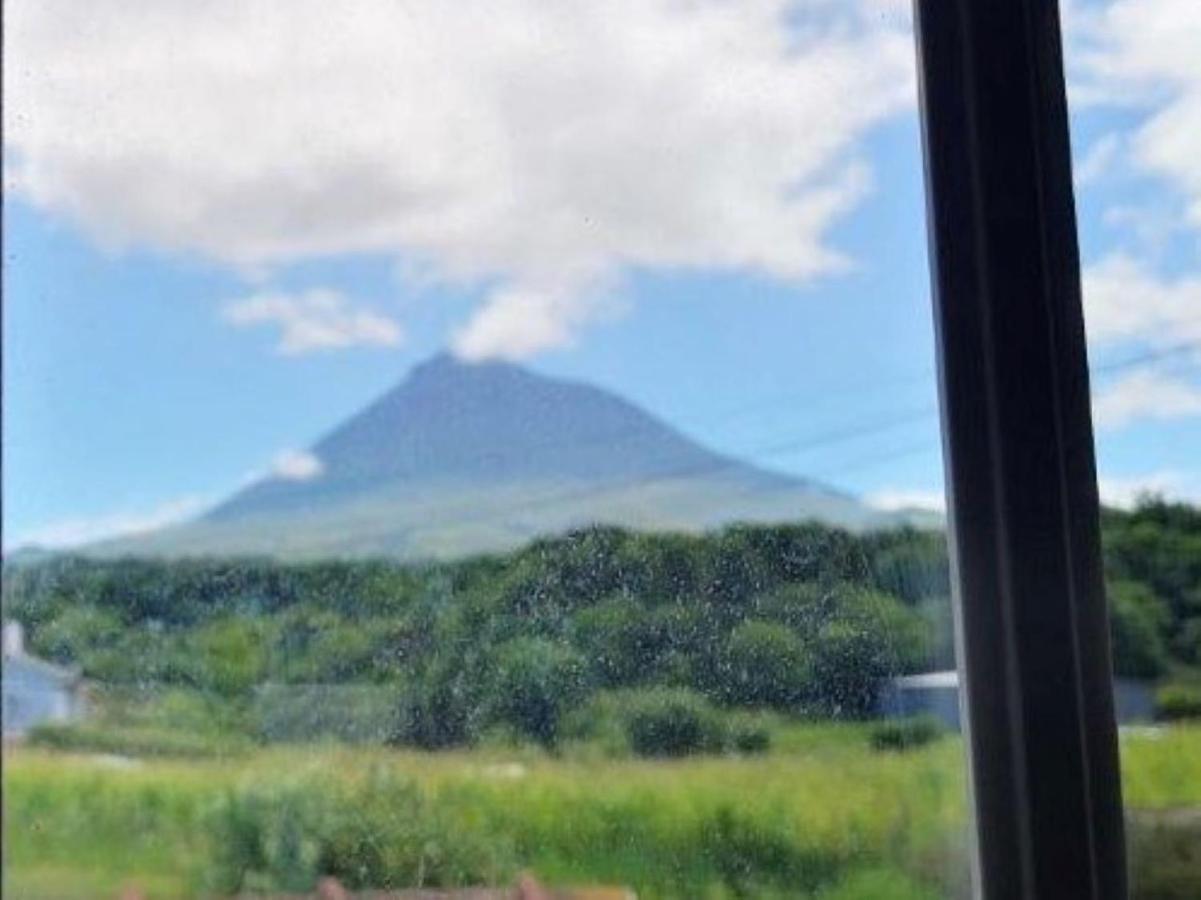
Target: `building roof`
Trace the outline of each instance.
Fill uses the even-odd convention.
[[[945,670],[898,677],[893,680],[894,685],[901,688],[923,689],[940,688],[959,688],[959,678],[957,670]]]
[[[60,666],[45,660],[23,653],[3,655],[3,667],[6,672],[12,667],[24,668],[29,671],[35,672],[47,678],[61,683],[65,685],[70,685],[80,680],[80,674],[77,670]]]

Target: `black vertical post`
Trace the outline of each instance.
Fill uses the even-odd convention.
[[[1125,898],[1124,841],[1107,623],[1099,549],[1099,521],[1058,7],[1055,0],[916,0],[929,221],[960,659],[976,822],[978,891],[986,898]]]

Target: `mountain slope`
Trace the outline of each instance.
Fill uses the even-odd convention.
[[[876,514],[850,497],[813,482],[772,473],[710,451],[620,397],[588,385],[545,377],[508,363],[467,364],[440,355],[418,367],[402,383],[319,441],[312,449],[321,471],[306,480],[271,477],[255,482],[196,521],[131,541],[113,542],[96,550],[177,555],[244,553],[300,557],[339,555],[445,556],[506,549],[535,536],[599,521],[644,528],[703,529],[734,521],[782,521],[817,518],[857,528],[874,520]]]

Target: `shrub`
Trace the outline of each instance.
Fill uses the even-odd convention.
[[[637,754],[647,756],[681,756],[693,753],[721,750],[726,742],[720,715],[704,697],[690,690],[661,688],[637,692],[631,697],[624,714],[625,727],[631,748]]]
[[[429,667],[417,673],[397,692],[394,731],[387,741],[392,744],[417,746],[429,750],[441,749],[471,743],[481,728],[481,672],[483,668],[475,654],[462,658],[446,654],[434,659]]]
[[[501,646],[496,655],[495,672],[487,703],[487,718],[494,722],[508,724],[530,737],[546,745],[554,744],[558,736],[560,718],[566,710],[580,701],[584,696],[583,659],[571,648],[543,638],[517,638]]]
[[[765,724],[747,719],[734,719],[730,724],[728,730],[728,742],[730,747],[739,753],[746,754],[754,754],[765,753],[770,749],[771,741],[771,732]]]
[[[1156,694],[1156,705],[1157,717],[1163,720],[1170,721],[1201,718],[1201,685],[1176,682],[1162,686]]]
[[[878,751],[902,751],[924,746],[940,738],[944,732],[942,724],[935,718],[928,716],[918,716],[910,718],[884,721],[873,727],[869,738],[872,748]]]
[[[561,730],[562,739],[578,743],[572,750],[573,755],[590,754],[605,757],[624,757],[632,753],[650,756],[675,756],[693,753],[763,753],[770,749],[777,718],[769,713],[715,707],[703,695],[686,689],[649,688],[598,692],[585,704],[565,715]]]
[[[636,691],[598,691],[585,703],[567,712],[561,722],[560,736],[563,740],[577,742],[580,746],[575,748],[576,754],[585,749],[589,753],[597,753],[601,756],[617,758],[628,756],[631,751],[626,721],[630,695],[640,693]]]

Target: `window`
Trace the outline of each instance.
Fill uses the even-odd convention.
[[[1058,26],[1046,4],[921,3],[917,20],[893,0],[580,4],[278,3],[148,6],[13,1],[5,8],[4,891],[16,897],[353,895],[419,889],[541,896],[896,898],[1121,895],[1125,868],[1117,748],[1126,780],[1135,896],[1193,890],[1201,873],[1190,807],[1201,801],[1201,736],[1187,723],[1198,660],[1188,656],[1201,549],[1188,492],[1164,481],[1165,501],[1097,512]],[[1192,415],[1187,274],[1155,293],[1178,336],[1120,335],[1092,368],[1097,385],[1179,371],[1172,415]],[[1100,0],[1066,45],[1087,47],[1083,91],[1139,65],[1112,62],[1126,0]],[[1111,305],[1089,329],[1152,328],[1103,294],[1158,271],[1123,255],[1096,282],[1086,224],[1086,292]],[[1076,177],[1102,179],[1135,133],[1102,130]],[[1145,415],[1130,390],[1094,414]],[[1116,670],[1145,680],[1111,684],[1107,586]],[[1101,432],[1103,500],[1112,464]],[[1175,103],[1155,82],[1146,103]],[[1144,677],[1171,674],[1158,696]]]

